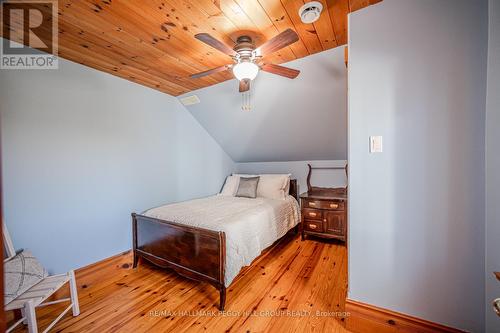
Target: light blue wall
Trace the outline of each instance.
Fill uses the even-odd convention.
[[[349,158],[350,171],[349,298],[474,332],[484,332],[484,273],[485,124],[487,25],[487,1],[449,0],[385,0],[378,4],[350,15],[349,90]],[[369,154],[369,135],[382,135],[384,152],[379,154]]]
[[[0,71],[0,99],[5,215],[5,220],[17,248],[30,248],[51,272],[59,272],[83,266],[131,248],[131,212],[136,212],[165,203],[213,194],[219,190],[226,175],[233,171],[233,162],[176,98],[95,70],[61,59],[59,70]]]
[[[217,141],[235,162],[301,161],[308,160],[345,160],[347,155],[347,73],[344,61],[344,47],[339,47],[287,63],[286,66],[301,70],[300,76],[292,80],[261,71],[252,83],[252,111],[241,111],[242,100],[236,80],[231,80],[190,93],[184,96],[196,94],[202,103],[186,107]]]
[[[500,271],[500,157],[500,151],[499,147],[500,141],[500,0],[489,0],[489,37],[488,60],[488,81],[486,119],[486,307],[486,320],[488,332],[500,332],[500,318],[494,312],[491,306],[492,300],[500,297],[500,283],[493,275],[492,271]]]
[[[263,173],[292,173],[292,179],[297,179],[299,187],[299,193],[307,192],[307,185],[308,163],[315,167],[344,167],[347,161],[343,160],[321,160],[319,161],[300,161],[278,162],[262,162],[236,163],[235,167],[237,172],[242,173],[256,174]],[[311,186],[332,187],[342,187],[346,186],[347,180],[344,170],[314,170],[311,179]]]

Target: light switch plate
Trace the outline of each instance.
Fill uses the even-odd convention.
[[[382,136],[370,136],[370,153],[380,153],[383,151],[383,147]]]

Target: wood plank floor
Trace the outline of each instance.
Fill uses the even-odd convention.
[[[208,284],[191,281],[172,272],[156,268],[144,262],[140,262],[138,269],[131,269],[131,254],[127,253],[77,272],[77,279],[81,312],[77,318],[68,314],[53,328],[53,332],[243,332],[346,332],[343,322],[347,284],[347,248],[334,241],[312,240],[300,241],[299,235],[287,235],[241,273],[228,289],[225,313],[218,313],[218,292]],[[38,310],[39,329],[45,328],[61,309],[58,304]]]

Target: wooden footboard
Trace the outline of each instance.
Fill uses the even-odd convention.
[[[153,218],[133,213],[132,218],[133,240],[133,251],[134,255],[133,268],[137,266],[139,256],[158,266],[172,269],[182,275],[192,279],[208,282],[218,289],[220,293],[219,309],[224,310],[226,291],[224,283],[225,256],[225,233],[221,231],[216,231],[188,226],[168,221]]]

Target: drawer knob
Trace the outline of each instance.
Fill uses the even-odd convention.
[[[314,212],[309,212],[309,216],[314,217],[316,217],[317,214]]]
[[[331,203],[329,206],[331,207],[329,208],[336,209],[340,206],[339,205],[335,203]]]
[[[314,202],[309,202],[309,204],[308,202],[309,206],[314,207],[316,206],[316,203]]]
[[[314,229],[318,228],[317,227],[316,225],[310,224],[309,223],[309,228]]]
[[[324,220],[323,218],[323,222],[327,222],[327,221],[326,217]]]

